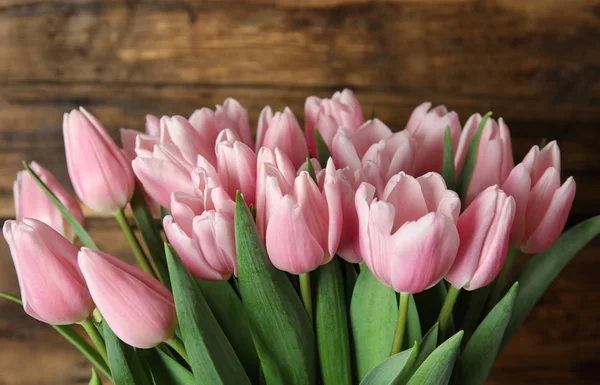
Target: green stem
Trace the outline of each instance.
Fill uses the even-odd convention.
[[[310,320],[312,323],[313,318],[312,303],[312,299],[310,279],[310,273],[306,272],[299,275],[301,297]]]
[[[492,285],[492,291],[488,301],[488,305],[487,307],[488,311],[492,309],[502,296],[505,290],[507,281],[508,281],[512,267],[517,256],[519,252],[519,249],[515,247],[511,247],[508,252],[505,263],[501,271],[496,279]]]
[[[141,246],[129,224],[122,209],[115,216],[117,221],[126,237],[135,256],[137,261],[140,266],[142,270],[156,278],[156,275],[153,270]]]
[[[104,360],[108,363],[108,360],[105,342],[103,338],[98,331],[91,319],[88,319],[81,324],[96,347],[98,351]]]
[[[440,342],[444,341],[448,334],[450,325],[450,321],[452,314],[453,309],[461,289],[457,289],[450,284],[448,292],[440,312],[439,318],[440,332]]]
[[[398,314],[398,318],[397,322],[391,351],[389,356],[393,356],[401,351],[406,331],[406,327],[408,311],[410,295],[409,293],[400,293],[400,297]]]
[[[178,338],[174,336],[170,339],[165,341],[165,343],[169,345],[171,347],[189,364],[189,357],[182,341]]]

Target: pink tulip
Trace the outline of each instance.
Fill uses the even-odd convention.
[[[294,274],[299,274],[314,270],[320,265],[328,262],[336,253],[341,233],[342,217],[340,189],[335,180],[326,179],[322,191],[306,172],[301,172],[294,182],[293,188],[289,186],[283,178],[274,174],[267,176],[266,185],[266,248],[273,265],[279,269]]]
[[[48,225],[71,241],[75,239],[75,234],[73,230],[56,206],[39,186],[30,174],[26,171],[21,171],[17,173],[17,178],[13,185],[14,198],[16,213],[16,218],[19,222],[25,218],[32,218],[43,222]],[[40,178],[79,223],[84,224],[84,218],[82,210],[78,202],[59,182],[52,173],[35,162],[31,162],[30,167]]]
[[[250,147],[254,149],[254,143],[250,127],[247,110],[236,100],[232,98],[227,98],[222,105],[217,105],[215,111],[208,108],[202,108],[197,110],[190,116],[189,121],[208,146],[213,146],[218,135],[223,130],[228,129],[235,133],[238,138]]]
[[[138,156],[133,160],[132,165],[135,174],[150,197],[164,207],[169,207],[172,192],[182,192],[194,195],[194,184],[192,178],[192,173],[195,169],[195,165],[191,163],[185,158],[174,144],[156,144],[150,151],[143,148],[143,135],[138,136],[138,143],[136,151]]]
[[[575,196],[576,186],[574,179],[570,177],[561,187],[560,182],[560,151],[556,142],[551,142],[541,150],[537,146],[533,147],[522,162],[513,169],[504,183],[503,188],[507,193],[513,196],[516,202],[515,222],[511,234],[511,244],[520,248],[524,253],[536,253],[544,250],[551,246],[559,237],[564,227]]]
[[[198,156],[201,156],[212,164],[216,164],[216,157],[214,147],[210,143],[206,143],[200,135],[196,131],[192,125],[184,118],[180,116],[167,117],[163,116],[160,121],[161,136],[160,140],[162,144],[170,143],[175,145],[186,160],[191,164],[195,163]]]
[[[267,179],[269,176],[274,177],[278,180],[277,186],[286,194],[291,192],[296,176],[296,171],[289,158],[285,153],[278,148],[272,149],[267,147],[263,147],[258,151],[257,162],[257,173],[256,212],[256,221],[259,232],[264,238],[266,234],[266,219],[267,195],[266,191],[267,187]]]
[[[356,169],[360,167],[361,160],[371,146],[381,141],[385,141],[393,135],[392,130],[379,119],[374,119],[366,122],[354,133],[352,134],[344,128],[339,128],[332,141],[330,149],[336,166],[340,168],[349,167]]]
[[[460,245],[456,259],[446,278],[454,287],[469,290],[475,290],[487,285],[493,281],[502,269],[506,258],[508,247],[511,227],[514,219],[515,207],[514,199],[508,196],[496,186],[491,186],[479,194],[475,200],[471,203],[458,219],[457,227],[460,237]]]
[[[236,263],[234,228],[233,220],[235,208],[235,204],[222,188],[208,186],[203,193],[201,198],[179,193],[173,194],[171,206],[172,216],[166,216],[162,222],[168,239],[177,252],[188,269],[192,274],[203,279],[212,280],[227,280],[232,274],[237,274]]]
[[[405,130],[394,134],[386,139],[372,145],[362,158],[362,165],[364,166],[370,163],[374,165],[379,171],[379,176],[381,179],[381,185],[385,185],[392,176],[402,171],[410,175],[414,174],[415,160],[418,153],[414,139]]]
[[[506,179],[514,166],[510,133],[508,128],[501,117],[498,122],[490,118],[487,121],[482,132],[478,148],[476,164],[466,194],[465,201],[468,205],[480,192],[493,185],[501,185]],[[480,114],[474,114],[468,120],[460,137],[460,141],[458,147],[455,157],[455,162],[457,173],[461,170],[472,138],[482,118]]]
[[[298,168],[303,164],[308,156],[307,144],[301,128],[296,118],[290,109],[286,107],[284,111],[273,114],[271,107],[268,106],[263,109],[259,118],[257,133],[257,142],[256,146],[257,152],[261,147],[278,148],[288,155],[294,167]]]
[[[67,165],[70,178],[76,193],[85,204],[96,211],[107,213],[114,213],[124,208],[129,201],[133,193],[135,185],[133,173],[129,162],[98,120],[84,109],[80,108],[64,115],[63,128]]]
[[[247,204],[255,204],[257,165],[257,157],[253,150],[241,141],[225,141],[218,142],[216,149],[218,162],[217,168],[221,184],[230,196],[234,197],[238,189],[243,195]]]
[[[84,322],[90,315],[93,309],[93,304],[85,282],[77,266],[77,248],[49,226],[35,219],[26,218],[21,221],[8,220],[4,223],[3,234],[9,246],[17,274],[24,308],[29,315],[43,322],[54,324],[68,324]]]
[[[160,135],[160,119],[157,117],[151,114],[147,114],[146,116],[145,131],[147,135],[156,137]]]
[[[152,276],[104,252],[83,247],[78,254],[78,263],[88,286],[93,299],[104,319],[119,338],[126,343],[137,348],[151,348],[173,336],[177,321],[173,296],[168,289]]]
[[[332,160],[333,159],[329,159],[327,166],[319,175],[319,183],[321,186],[326,182],[334,181],[340,187],[342,224],[341,234],[337,254],[348,262],[355,263],[362,261],[360,250],[358,231],[358,218],[355,203],[354,203],[356,191],[360,183],[360,170],[352,170],[348,167],[336,170]]]
[[[458,144],[461,131],[461,126],[457,113],[453,111],[449,112],[443,104],[430,110],[432,105],[429,101],[418,106],[412,113],[408,121],[405,129],[410,133],[416,142],[417,148],[417,153],[415,169],[415,175],[421,175],[427,172],[441,172],[442,170],[445,129],[449,126],[454,150]]]
[[[442,177],[438,174],[429,173],[416,179],[402,172],[390,178],[384,192],[382,200],[375,199],[375,187],[367,183],[363,183],[356,192],[355,202],[358,215],[360,251],[366,264],[376,277],[399,292],[416,293],[433,286],[445,276],[451,267],[459,246],[459,236],[456,227],[456,222],[460,208],[460,200],[456,193],[447,189]]]
[[[318,157],[316,138],[314,130],[316,126],[321,136],[329,148],[331,148],[332,141],[339,127],[343,127],[351,134],[355,133],[364,122],[364,118],[360,104],[352,91],[348,89],[344,89],[343,91],[334,93],[331,99],[323,99],[313,96],[307,98],[305,104],[305,113],[306,135],[308,146],[310,153],[313,157]]]

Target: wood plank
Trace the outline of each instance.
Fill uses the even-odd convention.
[[[536,104],[590,106],[597,105],[600,97],[599,79],[594,76],[600,57],[588,54],[598,47],[600,34],[596,1],[583,1],[572,7],[561,7],[557,1],[511,2],[498,0],[482,2],[452,1],[442,6],[433,6],[427,2],[369,2],[329,1],[324,8],[314,6],[315,2],[302,7],[298,1],[251,2],[232,7],[230,2],[146,2],[85,2],[77,6],[72,1],[38,2],[23,5],[8,3],[0,14],[0,38],[5,43],[0,46],[0,77],[8,83],[33,81],[166,83],[246,85],[329,86],[350,85],[356,87],[426,92],[430,94],[458,93],[475,98],[492,94],[497,98],[536,99]]]

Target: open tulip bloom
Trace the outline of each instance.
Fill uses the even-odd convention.
[[[308,97],[305,105],[304,128],[289,107],[277,112],[265,106],[253,131],[245,108],[232,97],[214,109],[200,108],[188,117],[146,115],[145,132],[121,128],[122,150],[96,117],[82,108],[65,113],[63,127],[68,172],[75,194],[68,192],[48,170],[34,162],[18,173],[14,186],[16,219],[6,221],[3,228],[19,281],[20,296],[0,292],[2,297],[21,303],[28,315],[51,325],[77,347],[104,377],[118,385],[318,385],[410,385],[483,384],[497,355],[515,333],[542,294],[575,254],[600,232],[600,217],[591,218],[562,234],[577,189],[573,177],[562,179],[559,144],[535,145],[522,160],[513,158],[510,130],[504,120],[474,113],[462,127],[456,112],[426,102],[415,108],[403,130],[397,131],[377,119],[365,121],[359,99],[347,88],[329,98]],[[138,266],[103,252],[84,228],[83,212],[76,197],[92,210],[115,215]],[[82,326],[92,343],[74,329]],[[130,209],[136,226],[125,215]],[[95,372],[91,384],[101,384]]]

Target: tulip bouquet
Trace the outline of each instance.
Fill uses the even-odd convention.
[[[474,114],[462,128],[457,113],[425,103],[415,108],[403,131],[395,132],[378,119],[365,121],[361,105],[349,89],[328,99],[306,98],[304,131],[290,108],[276,113],[268,106],[261,111],[254,137],[246,110],[233,98],[213,109],[201,108],[187,118],[147,116],[145,133],[122,128],[120,149],[99,121],[83,108],[65,114],[63,125],[68,172],[77,197],[92,210],[114,215],[130,245],[138,267],[101,251],[86,231],[81,205],[48,170],[34,162],[18,173],[14,186],[16,220],[6,220],[2,231],[10,249],[20,284],[20,297],[6,293],[0,295],[21,304],[29,315],[54,327],[93,363],[91,384],[101,384],[100,375],[118,385],[258,384],[277,385],[412,385],[482,385],[498,353],[516,331],[551,282],[575,254],[600,231],[600,217],[591,218],[561,234],[575,195],[575,183],[572,177],[561,183],[559,146],[554,142],[534,147],[515,167],[508,127],[503,120]]]

